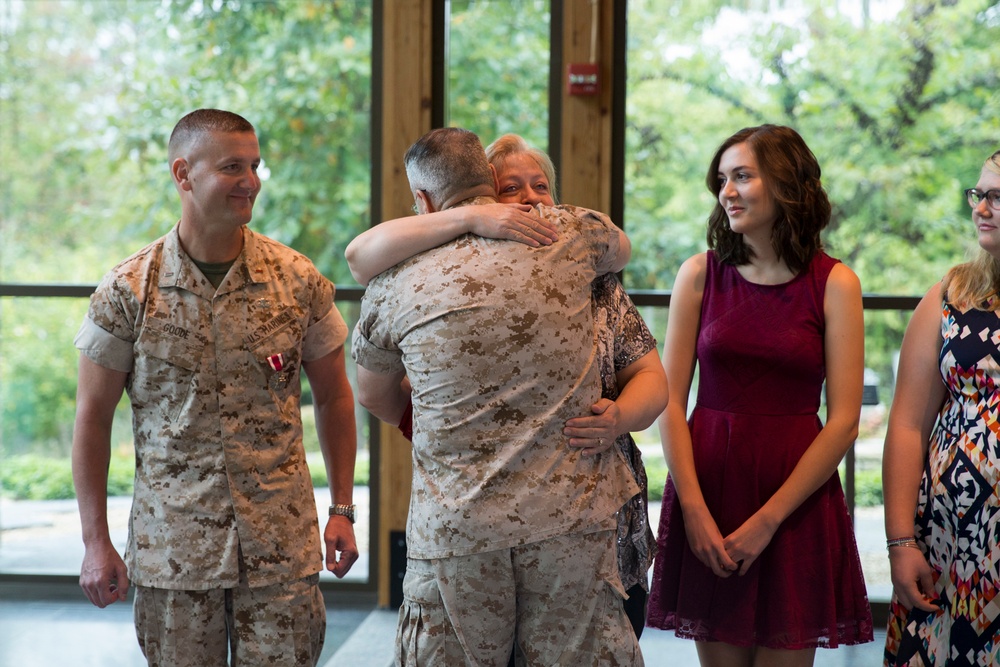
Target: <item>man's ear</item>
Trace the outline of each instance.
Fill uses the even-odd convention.
[[[189,176],[189,166],[185,158],[176,158],[171,165],[171,173],[176,187],[181,190],[190,190],[191,186]]]
[[[423,214],[437,211],[427,192],[422,189],[417,189],[414,193],[418,213]]]

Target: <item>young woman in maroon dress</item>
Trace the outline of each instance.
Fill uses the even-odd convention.
[[[814,155],[794,129],[766,125],[742,130],[723,142],[713,158],[706,182],[718,201],[709,219],[709,251],[688,259],[679,270],[672,296],[663,357],[671,392],[659,425],[669,470],[662,507],[647,624],[696,640],[703,666],[811,665],[817,648],[872,641],[872,622],[853,532],[836,468],[857,435],[863,386],[863,313],[859,279],[849,268],[822,252],[820,233],[829,221],[831,209]],[[688,397],[697,364],[699,381],[696,406],[688,417]],[[826,382],[826,424],[818,417],[824,378]]]

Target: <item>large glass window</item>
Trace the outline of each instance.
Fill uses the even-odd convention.
[[[550,44],[550,2],[546,0],[452,0],[448,17],[446,123],[451,126],[462,127],[477,133],[486,145],[505,133],[521,134],[531,145],[548,150],[548,119]]]
[[[953,264],[962,260],[974,236],[962,190],[975,182],[983,159],[996,149],[1000,128],[1000,98],[995,81],[1000,61],[994,42],[1000,15],[996,3],[912,3],[899,0],[806,0],[680,3],[669,0],[629,0],[625,207],[625,227],[633,241],[634,257],[625,272],[627,288],[669,289],[684,258],[705,249],[705,223],[714,201],[705,186],[706,171],[718,144],[742,127],[769,123],[792,125],[802,134],[822,164],[824,184],[834,205],[833,220],[825,235],[828,251],[859,273],[865,293],[920,296]],[[866,312],[868,384],[877,388],[877,405],[865,407],[861,435],[855,448],[859,542],[872,599],[886,599],[889,593],[881,512],[880,469],[886,410],[892,399],[895,357],[908,319],[908,312]]]
[[[349,240],[369,225],[370,184],[371,3],[308,0],[0,0],[0,163],[5,171],[0,188],[0,283],[93,285],[117,262],[168,231],[179,217],[179,204],[166,165],[166,141],[176,120],[198,107],[220,107],[239,112],[256,126],[261,144],[263,185],[251,227],[307,254],[333,282],[352,284],[342,253]],[[0,571],[74,574],[79,569],[79,527],[68,474],[78,355],[71,342],[86,309],[86,299],[7,297],[0,304]],[[122,401],[122,427],[117,429],[112,474],[126,481],[117,493],[130,494],[131,437],[126,401]],[[74,557],[53,567],[25,552],[33,538],[46,554],[71,552]],[[367,473],[367,438],[361,437],[360,469]],[[367,514],[362,511],[358,542],[367,544]],[[337,303],[348,319],[354,317],[351,304]],[[364,561],[351,574],[367,578]],[[47,543],[57,528],[62,545]],[[305,420],[311,425],[311,406],[304,406]]]

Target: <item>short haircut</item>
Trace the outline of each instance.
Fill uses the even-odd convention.
[[[482,143],[475,133],[461,128],[440,128],[428,132],[409,148],[404,157],[404,164],[411,191],[424,190],[437,209],[455,196],[469,190],[485,185],[493,192],[495,185]]]
[[[255,133],[255,127],[242,116],[228,111],[216,109],[198,109],[187,114],[180,119],[173,129],[168,144],[168,159],[171,163],[184,152],[192,144],[193,140],[205,133],[212,132],[241,133]]]
[[[741,265],[750,262],[752,251],[744,242],[742,235],[732,231],[726,211],[719,201],[719,194],[722,188],[719,176],[719,167],[722,156],[729,148],[744,142],[756,159],[761,179],[773,198],[777,210],[771,240],[777,254],[793,272],[798,273],[805,269],[822,246],[820,232],[830,223],[831,205],[821,183],[821,171],[818,161],[801,136],[791,127],[766,124],[742,129],[727,139],[717,150],[707,173],[705,182],[717,201],[709,218],[707,239],[709,247],[715,250],[720,260],[728,264]]]
[[[555,169],[553,162],[547,153],[530,145],[521,135],[508,133],[503,135],[486,147],[486,154],[489,161],[496,169],[498,174],[502,172],[505,164],[508,159],[520,154],[526,154],[535,160],[548,182],[550,196],[554,202],[558,203]]]

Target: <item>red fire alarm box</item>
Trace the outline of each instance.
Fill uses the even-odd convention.
[[[567,68],[567,91],[568,95],[597,95],[599,92],[599,67],[598,63],[570,63]]]

